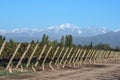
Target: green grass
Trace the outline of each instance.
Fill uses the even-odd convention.
[[[7,76],[16,75],[28,73],[32,73],[30,71],[26,72],[21,72],[15,71],[12,73],[11,73],[7,71],[0,71],[0,76]]]

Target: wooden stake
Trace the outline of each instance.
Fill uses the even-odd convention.
[[[8,69],[10,66],[10,65],[16,54],[21,45],[21,43],[19,43],[17,47],[10,60],[6,68],[7,71]]]
[[[93,59],[93,64],[96,64],[97,62],[97,60],[99,56],[100,50],[97,50]]]
[[[68,65],[71,66],[71,63],[76,53],[77,49],[78,48],[76,48],[73,53],[69,61],[68,60]]]
[[[89,60],[90,64],[93,64],[94,62],[94,58],[97,52],[97,50],[93,50],[93,54],[91,56]]]
[[[16,66],[16,68],[18,68],[22,61],[24,57],[28,51],[31,45],[30,43],[27,47],[27,48],[21,57],[19,61]]]
[[[43,61],[42,66],[42,70],[46,70],[45,69],[44,65],[50,51],[51,51],[52,47],[51,45]]]
[[[72,62],[73,62],[73,66],[75,66],[75,62],[79,53],[80,49],[78,49],[76,54]]]
[[[34,54],[37,49],[39,44],[36,44],[36,45],[28,61],[26,65],[27,68],[30,64],[32,58]]]
[[[81,57],[79,65],[81,65],[83,63],[86,52],[86,51],[85,49]]]
[[[52,69],[54,69],[51,64],[52,64],[53,59],[54,61],[55,56],[58,51],[60,47],[57,47],[57,48],[54,54],[53,55],[53,56],[50,62],[49,63],[49,67]]]
[[[60,68],[58,64],[60,63],[58,63],[63,51],[65,48],[63,47],[55,63],[55,65],[59,68]]]
[[[66,63],[67,62],[70,55],[73,49],[73,47],[72,47],[69,52],[66,59],[65,60],[62,67],[64,68]]]
[[[41,59],[44,52],[46,48],[46,45],[44,45],[44,46],[41,53],[40,54],[37,61],[36,61],[35,66],[36,68],[40,60]],[[33,56],[32,54],[31,56]]]
[[[81,49],[78,54],[78,56],[75,62],[75,65],[76,63],[79,67],[79,61],[81,54],[83,50],[84,49]]]
[[[64,54],[63,55],[63,56],[59,64],[60,65],[61,65],[67,52],[68,52],[69,48],[67,48]]]
[[[92,52],[91,48],[88,53],[87,52],[85,57],[84,55],[85,60],[84,58],[83,64],[87,64],[86,63],[89,57],[91,52]]]
[[[5,43],[3,43],[1,48],[0,51],[0,55],[1,55],[6,43],[6,41],[3,42]]]

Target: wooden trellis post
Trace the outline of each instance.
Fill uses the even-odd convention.
[[[94,56],[95,50],[93,49],[92,48],[89,56],[88,57],[88,61],[87,59],[88,64],[93,64],[91,62],[92,58],[93,54]]]
[[[73,53],[68,63],[69,66],[71,66],[71,63],[75,54],[77,50],[77,48],[76,48]]]
[[[95,55],[96,54],[96,50],[93,50],[93,51],[88,61],[89,61],[90,64],[94,64],[92,62]]]
[[[29,59],[28,60],[27,64],[26,65],[27,68],[30,64],[32,58],[34,54],[37,49],[39,44],[36,44],[36,45]]]
[[[75,56],[72,62],[73,64],[73,66],[75,66],[75,62],[79,53],[80,49],[78,49],[76,54],[75,55]]]
[[[116,54],[116,61],[118,61],[119,53],[120,52],[116,52],[117,56]]]
[[[83,50],[84,49],[81,49],[78,54],[78,56],[75,62],[75,65],[76,63],[79,67],[79,61],[81,54]]]
[[[115,51],[113,51],[112,60],[113,63],[115,56]]]
[[[44,52],[46,48],[46,45],[44,45],[44,46],[41,53],[40,54],[37,61],[36,61],[35,66],[36,68],[40,60],[41,59]]]
[[[110,63],[112,51],[110,51],[108,56],[107,57],[107,63]]]
[[[85,60],[84,58],[83,64],[87,64],[86,63],[89,57],[91,52],[92,52],[91,48],[88,52],[88,54],[87,52],[85,57],[84,55]]]
[[[112,62],[114,62],[115,61],[116,53],[114,50]]]
[[[73,47],[72,47],[69,52],[66,59],[65,60],[62,67],[64,68],[66,63],[67,62],[70,55],[73,49]]]
[[[10,59],[6,68],[7,71],[8,69],[10,66],[10,65],[16,54],[21,45],[21,43],[19,43],[15,51]]]
[[[27,47],[27,48],[21,57],[16,66],[16,68],[18,68],[22,61],[24,57],[28,51],[31,45],[30,43]]]
[[[60,47],[57,47],[57,48],[54,54],[53,55],[53,56],[50,62],[49,63],[49,67],[52,69],[54,69],[51,64],[52,64],[53,59],[54,61],[55,56],[58,51]]]
[[[106,57],[106,63],[110,63],[109,62],[111,51],[109,51],[108,55]]]
[[[119,54],[118,56],[118,52],[116,52],[115,62],[116,61],[117,61]]]
[[[46,59],[47,59],[48,55],[50,52],[52,48],[52,46],[50,46],[50,47],[42,63],[42,70],[45,70],[45,67],[44,67]]]
[[[102,64],[104,61],[104,57],[106,53],[106,52],[107,51],[103,50],[100,61],[101,61]]]
[[[100,50],[100,51],[97,56],[96,59],[96,63],[100,63],[101,61],[101,55],[103,54],[103,50]]]
[[[106,52],[107,51],[103,50],[100,61],[102,62],[100,63],[104,63],[104,58],[106,54]]]
[[[116,59],[116,51],[114,51],[114,56],[113,61],[117,60]]]
[[[105,59],[108,52],[106,51],[104,51],[103,58],[102,59],[102,63],[105,63]]]
[[[79,64],[80,65],[83,63],[86,52],[86,49],[85,49],[81,57]]]
[[[94,62],[94,57],[96,56],[97,50],[93,50],[93,54],[91,56],[89,60],[90,64],[93,64]]]
[[[111,51],[106,51],[105,60],[104,58],[104,63],[107,63],[108,56],[110,52]]]
[[[65,48],[63,47],[56,61],[55,60],[55,64],[59,69],[59,67],[58,63],[61,55],[62,55],[62,53]]]
[[[95,52],[92,59],[92,64],[95,64],[97,56],[99,55],[100,50],[95,50]]]
[[[116,61],[117,56],[118,56],[116,51],[113,52],[115,52],[114,56],[113,61]]]
[[[106,63],[106,57],[108,53],[108,51],[105,51],[103,57],[103,61],[102,59],[103,63]]]
[[[93,59],[93,64],[96,64],[97,62],[98,57],[100,52],[100,50],[97,50]]]
[[[59,64],[60,65],[61,65],[65,57],[65,56],[67,53],[69,49],[70,48],[67,48]]]
[[[111,57],[112,62],[116,61],[117,56],[118,56],[116,52],[117,51],[112,51],[113,55],[111,56],[112,58]]]
[[[118,62],[120,59],[120,52],[118,52],[119,56],[118,57]]]
[[[0,52],[0,56],[5,46],[6,42],[5,40],[1,47]]]
[[[100,49],[96,57],[95,62],[95,63],[99,63],[100,57],[100,55],[102,51]]]
[[[112,62],[114,57],[114,51],[111,51],[110,60],[110,62]]]
[[[119,62],[120,58],[120,52],[118,52],[118,59],[117,59]]]

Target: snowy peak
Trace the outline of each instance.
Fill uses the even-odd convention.
[[[46,29],[49,31],[51,31],[57,33],[61,33],[61,32],[65,34],[65,35],[68,34],[76,35],[80,35],[82,32],[80,28],[72,24],[63,24],[58,26],[53,26]]]
[[[104,27],[100,28],[90,27],[86,28],[82,27],[79,27],[73,24],[67,24],[69,23],[65,24],[61,24],[63,25],[49,27],[48,30],[56,31],[54,32],[57,33],[62,32],[60,31],[67,32],[69,34],[74,34],[74,32],[76,36],[83,36],[88,37],[97,35],[102,34],[104,34],[110,31]]]
[[[119,32],[120,30],[120,29],[117,29],[113,32]]]
[[[29,29],[27,28],[17,29],[18,28],[14,29],[11,31],[9,32],[12,33],[17,33],[30,32],[40,32],[40,30],[38,29]]]
[[[99,30],[103,33],[107,33],[109,31],[104,27],[103,27]]]
[[[80,28],[78,27],[73,24],[70,24],[66,23],[68,24],[63,24],[59,26],[61,29],[69,28],[73,29]]]
[[[78,27],[73,24],[61,24],[63,25],[49,27],[46,29],[54,29],[58,30],[69,29],[79,29],[79,27]]]

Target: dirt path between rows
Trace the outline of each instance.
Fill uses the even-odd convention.
[[[1,77],[0,80],[120,80],[120,61],[119,63],[105,64],[107,65],[103,64],[89,65],[83,65],[78,67],[70,68],[61,69],[57,69],[53,71],[52,70],[44,71],[35,72],[31,74],[25,74],[14,76],[5,77]]]

